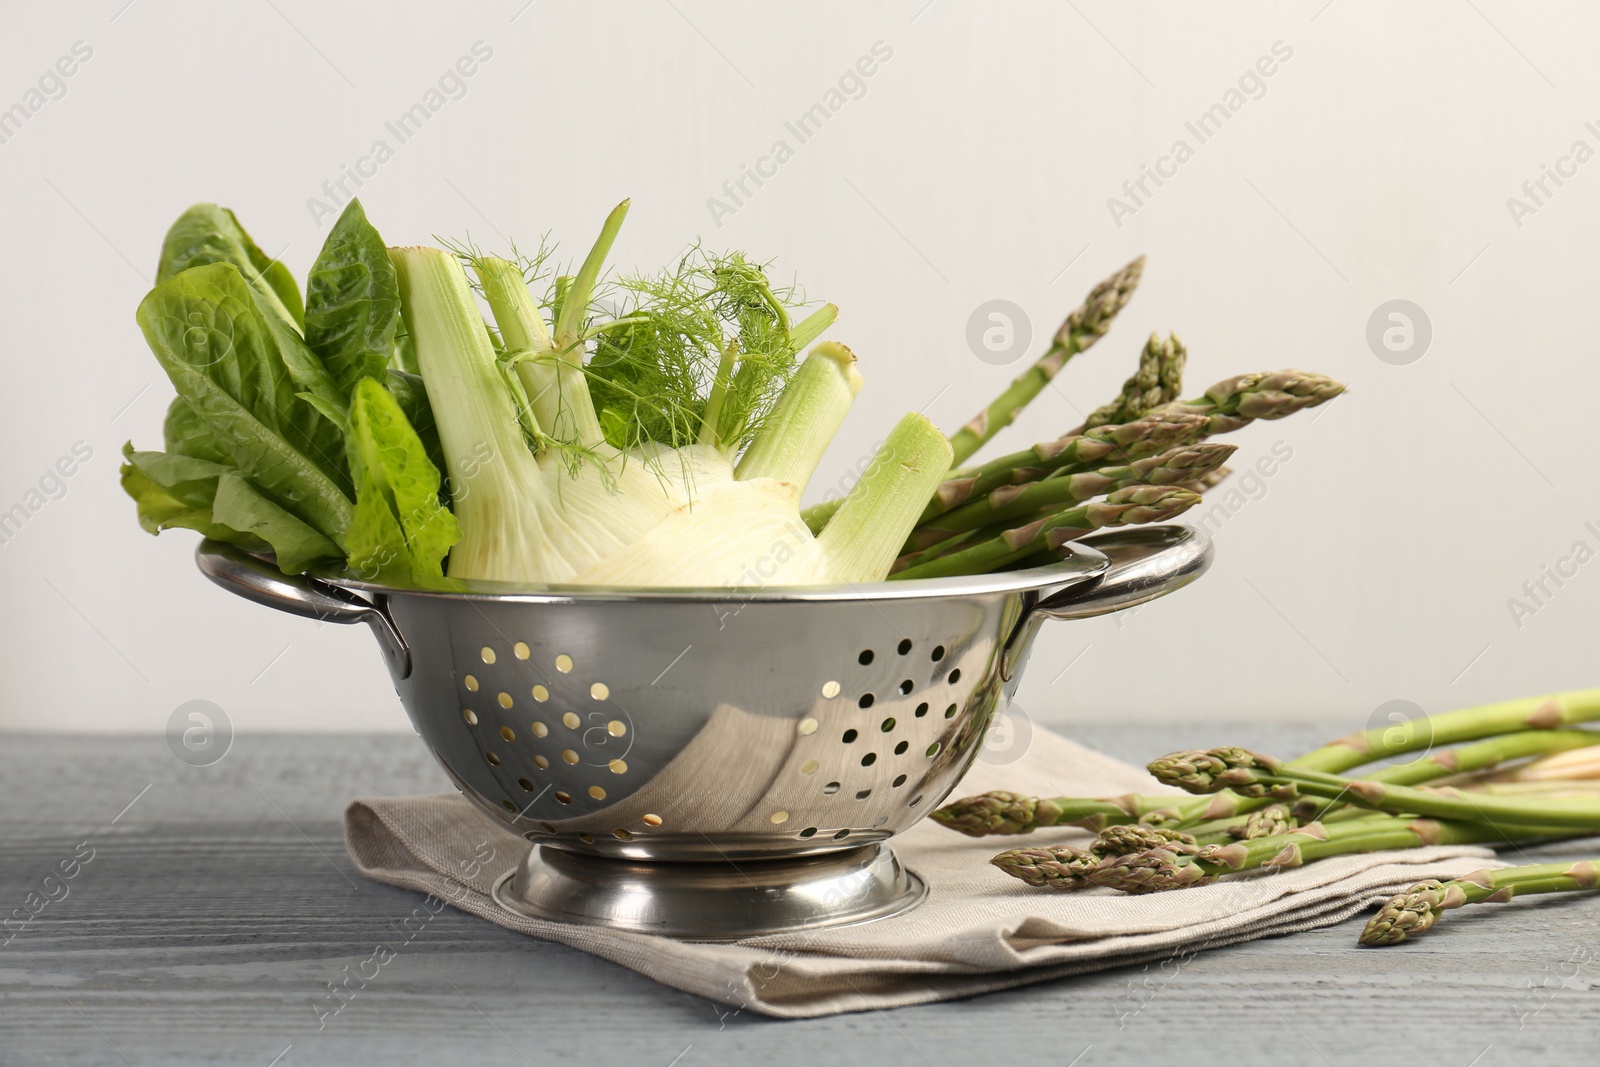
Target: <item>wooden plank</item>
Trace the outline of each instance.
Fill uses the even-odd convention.
[[[361,880],[344,855],[337,816],[350,795],[447,789],[422,746],[407,736],[245,738],[214,768],[179,765],[161,740],[10,735],[0,755],[0,914],[20,904],[84,840],[96,851],[67,889],[0,950],[0,1063],[271,1063],[436,1062],[638,1064],[753,1062],[773,1064],[991,1063],[997,1054],[1064,1065],[1090,1045],[1079,1064],[1147,1061],[1157,1047],[1180,1052],[1184,1063],[1349,1063],[1400,1059],[1439,1064],[1500,1063],[1535,1054],[1553,1063],[1589,1061],[1600,1013],[1600,902],[1587,898],[1529,901],[1455,916],[1428,939],[1387,952],[1356,949],[1357,920],[1322,931],[946,1004],[799,1022],[774,1022],[675,991],[572,949],[528,939],[446,908],[408,940],[399,923],[418,904],[414,895]],[[1282,752],[1304,747],[1327,731],[1183,724],[1167,728],[1077,729],[1074,733],[1123,758],[1147,758],[1152,736],[1168,747],[1226,738]],[[368,958],[380,942],[397,954],[337,1015],[318,1020],[332,982]],[[1529,854],[1540,860],[1581,852],[1564,845]]]

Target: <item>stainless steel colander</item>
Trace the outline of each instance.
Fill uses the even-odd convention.
[[[993,716],[1010,697],[1039,624],[1046,618],[1085,618],[1153,599],[1193,581],[1209,565],[1210,545],[1187,526],[1157,526],[1110,532],[1078,542],[1065,560],[1042,568],[980,576],[834,587],[648,591],[462,583],[448,591],[398,589],[331,575],[286,577],[268,563],[217,542],[203,541],[196,556],[204,574],[234,593],[293,614],[372,626],[413,725],[466,797],[538,846],[496,891],[501,904],[524,913],[696,938],[728,938],[883,917],[915,904],[926,890],[883,844],[941,803],[971,764]]]

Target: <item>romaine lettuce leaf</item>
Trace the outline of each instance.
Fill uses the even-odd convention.
[[[384,380],[389,393],[399,404],[407,421],[420,437],[429,459],[442,472],[446,471],[446,461],[430,401],[423,381],[419,375],[390,368]],[[448,483],[446,479],[440,496],[448,503]]]
[[[400,321],[400,301],[395,272],[382,238],[368,221],[358,200],[351,200],[335,224],[308,276],[305,321],[305,341],[326,369],[340,395],[348,399],[358,379],[381,378],[395,349],[396,331]]]
[[[257,537],[216,523],[213,518],[213,505],[217,481],[221,474],[196,480],[189,478],[193,471],[182,471],[155,458],[182,458],[154,452],[135,453],[130,444],[124,447],[125,462],[120,469],[121,486],[135,502],[140,526],[152,535],[171,528],[193,529],[208,537],[237,544],[251,551],[264,551],[271,547]],[[215,470],[225,473],[233,469],[215,464]],[[184,479],[168,484],[162,484],[161,478]]]
[[[355,513],[345,537],[349,568],[366,579],[405,582],[442,576],[442,559],[461,536],[456,518],[440,501],[441,471],[428,456],[422,442],[396,399],[373,378],[358,379],[352,396],[347,436],[350,466],[357,493]]]
[[[273,549],[279,569],[286,573],[298,573],[314,563],[338,559],[343,553],[337,544],[268,498],[237,471],[230,471],[219,478],[211,517],[216,524],[257,537]]]
[[[149,345],[183,399],[209,431],[230,462],[279,508],[284,508],[332,542],[339,543],[354,511],[339,428],[298,394],[303,391],[289,366],[315,357],[260,305],[259,295],[232,263],[216,263],[190,269],[159,284],[141,303],[137,317]]]
[[[227,454],[210,430],[195,414],[180,395],[174,398],[169,406],[163,425],[163,437],[166,449],[170,452],[224,464],[228,462]]]
[[[300,329],[305,315],[298,287],[285,264],[268,256],[255,244],[231,210],[212,204],[195,204],[184,212],[169,229],[164,241],[157,273],[157,283],[163,282],[195,266],[224,262],[233,264],[250,283],[260,289],[278,314]]]

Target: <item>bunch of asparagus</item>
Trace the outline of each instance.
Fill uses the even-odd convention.
[[[998,791],[959,800],[932,813],[936,822],[971,836],[1026,834],[1043,827],[1077,826],[1099,834],[1087,847],[1056,845],[1009,850],[991,859],[994,866],[1032,886],[1062,890],[1102,885],[1132,894],[1196,887],[1239,872],[1294,866],[1325,857],[1439,844],[1480,843],[1495,845],[1600,834],[1600,731],[1574,727],[1600,720],[1600,688],[1474,707],[1426,718],[1405,729],[1379,727],[1347,736],[1290,761],[1231,747],[1173,753],[1148,765],[1156,780],[1194,795],[1131,795],[1113,798],[1039,798]],[[1471,903],[1506,901],[1516,894],[1600,889],[1600,860],[1480,871],[1449,883],[1424,882],[1384,905],[1360,938],[1367,945],[1393,945],[1430,928],[1443,911]],[[1349,770],[1421,752],[1426,755],[1350,777]]]
[[[1096,286],[1083,303],[1066,317],[1045,353],[995,399],[949,439],[955,465],[930,500],[894,566],[891,578],[906,579],[978,573],[1050,561],[1068,543],[1101,528],[1169,520],[1191,507],[1229,472],[1223,464],[1236,447],[1204,440],[1263,419],[1278,419],[1336,397],[1345,387],[1325,376],[1292,370],[1241,375],[1218,382],[1197,399],[1180,400],[1187,350],[1177,337],[1152,335],[1140,354],[1138,367],[1116,396],[1063,436],[964,470],[960,466],[1014,419],[1060,372],[1069,360],[1094,346],[1132,296],[1143,274],[1142,256]],[[803,515],[811,531],[820,533],[840,504],[831,500],[808,509]]]

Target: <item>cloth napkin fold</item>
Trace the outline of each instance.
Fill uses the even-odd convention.
[[[797,1018],[940,1001],[1121,965],[1187,959],[1199,950],[1335,924],[1427,877],[1446,879],[1496,864],[1491,851],[1477,847],[1432,847],[1329,859],[1173,892],[1133,896],[1102,889],[1056,892],[1029,888],[986,863],[994,853],[1025,844],[1086,843],[1090,835],[1074,829],[1041,830],[1023,837],[966,838],[925,820],[892,842],[899,859],[929,883],[929,899],[906,914],[862,925],[749,939],[731,944],[695,943],[526,917],[506,911],[489,897],[494,882],[523,859],[530,845],[455,794],[356,799],[344,812],[347,849],[364,876],[428,894],[510,929],[564,944],[606,958],[676,988],[762,1014]],[[1004,789],[1038,795],[1107,796],[1165,791],[1146,772],[1036,727],[1030,749],[1007,767],[977,762],[954,795]]]

